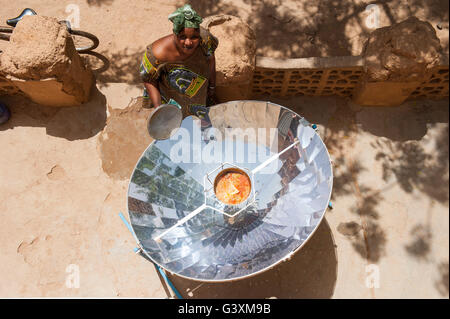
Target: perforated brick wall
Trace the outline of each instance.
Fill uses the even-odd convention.
[[[437,70],[433,73],[429,79],[425,81],[411,93],[409,99],[419,99],[423,98],[430,99],[443,99],[449,97],[449,65],[444,65],[437,68]]]
[[[258,57],[254,73],[252,90],[253,94],[258,95],[266,94],[279,97],[308,95],[313,96],[335,95],[342,96],[351,96],[354,89],[358,84],[363,73],[362,60],[360,57],[307,58],[305,59],[295,59],[285,60],[273,59]]]
[[[362,68],[328,69],[312,69],[282,70],[256,68],[253,79],[253,87],[252,92],[255,94],[267,94],[275,96],[300,96],[304,95],[317,96],[335,95],[342,96],[351,96],[354,89],[359,82],[362,72]]]

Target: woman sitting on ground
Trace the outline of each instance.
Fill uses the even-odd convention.
[[[202,19],[188,4],[169,15],[169,19],[173,24],[173,34],[164,37],[148,45],[140,66],[140,74],[145,86],[144,93],[144,101],[148,106],[155,107],[166,103],[177,104],[182,107],[183,117],[193,114],[197,114],[197,110],[213,104],[215,92],[216,74],[214,52],[218,45],[218,39],[208,31],[200,27]]]

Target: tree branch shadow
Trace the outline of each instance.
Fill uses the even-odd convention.
[[[107,83],[116,83],[139,84],[143,84],[139,74],[139,66],[145,49],[131,50],[125,47],[125,49],[110,53],[104,52],[98,54],[105,58],[108,62],[109,65],[107,69],[103,67],[96,71],[97,83],[100,89],[107,85]]]
[[[86,0],[87,4],[90,6],[95,6],[99,7],[103,5],[112,5],[112,4],[114,0]]]
[[[438,291],[442,296],[447,297],[449,296],[449,265],[448,261],[444,261],[446,262],[441,262],[438,266],[438,271],[440,275],[440,280],[435,282],[435,286]]]
[[[412,228],[410,233],[413,237],[413,242],[405,246],[407,253],[413,256],[418,259],[423,260],[428,260],[428,256],[431,251],[431,246],[432,234],[429,225],[424,225],[418,224]]]
[[[364,234],[358,233],[355,238],[352,238],[352,245],[356,252],[358,252],[362,257],[367,259],[371,263],[375,263],[379,261],[385,254],[385,246],[387,241],[385,233],[381,227],[371,219],[364,226]]]
[[[381,161],[383,170],[383,179],[388,182],[394,175],[400,186],[405,192],[410,193],[417,190],[423,193],[432,199],[442,203],[448,202],[449,185],[448,164],[448,124],[439,130],[438,134],[434,139],[434,151],[432,152],[425,150],[424,146],[417,141],[397,142],[386,140],[379,141],[376,146],[379,150],[376,156],[376,160]]]

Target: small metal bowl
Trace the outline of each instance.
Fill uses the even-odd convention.
[[[183,116],[182,117],[182,112],[177,106],[170,104],[162,104],[156,108],[149,117],[147,121],[147,129],[149,134],[153,139],[158,140],[164,140],[169,138],[172,134],[173,130],[179,128],[181,124]]]

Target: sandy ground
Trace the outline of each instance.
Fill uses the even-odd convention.
[[[95,34],[102,40],[97,51],[109,59],[110,69],[97,75],[97,87],[90,102],[80,107],[58,109],[36,105],[19,96],[0,98],[12,108],[13,118],[0,128],[0,213],[0,297],[145,297],[166,298],[167,292],[151,263],[133,252],[135,241],[118,217],[119,212],[126,213],[126,194],[129,176],[137,159],[150,141],[143,132],[148,111],[135,106],[134,100],[142,91],[136,71],[144,45],[171,31],[166,17],[181,1],[106,1],[96,0],[63,2],[54,0],[9,2],[0,0],[1,19],[13,17],[25,7],[33,7],[39,14],[67,18],[66,6],[71,3],[80,5],[80,28]],[[185,298],[225,298],[229,297],[266,298],[448,298],[449,223],[448,216],[448,101],[412,101],[396,108],[359,108],[343,98],[300,98],[282,100],[260,97],[287,106],[317,125],[335,163],[333,201],[334,209],[326,212],[326,218],[308,244],[289,261],[258,276],[227,284],[205,284],[172,276],[174,282]],[[190,2],[202,14],[228,13],[240,16],[256,30],[259,55],[279,57],[327,56],[359,54],[366,32],[363,26],[365,8],[369,1],[318,1],[314,6],[305,1],[260,1],[238,0],[213,2],[200,0]],[[380,27],[402,20],[412,13],[434,25],[443,21],[448,24],[448,3],[441,1],[380,1],[381,11]],[[79,288],[67,285],[75,269],[79,269]],[[437,30],[443,45],[448,51],[448,30]],[[370,285],[370,279],[376,275],[379,285]]]

